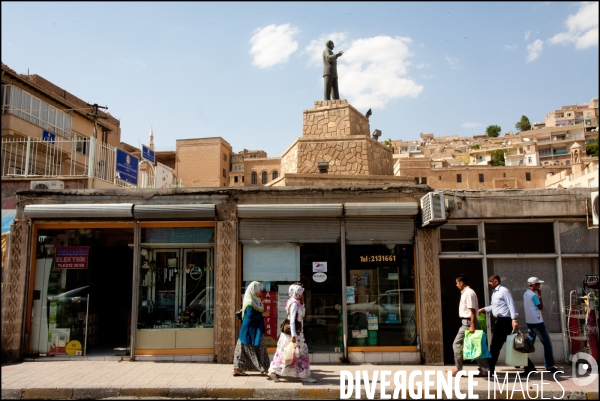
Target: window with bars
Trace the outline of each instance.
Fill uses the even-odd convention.
[[[462,181],[462,175],[460,174],[458,174],[456,175],[457,183],[461,183]]]
[[[75,149],[75,151],[84,155],[87,155],[89,152],[89,138],[86,137],[77,133],[73,132],[75,141],[74,139],[73,145]]]
[[[258,176],[256,172],[252,172],[251,177],[251,184],[257,184],[258,180]]]
[[[261,180],[263,185],[267,183],[268,181],[268,175],[266,171],[263,171],[261,175]]]
[[[273,171],[272,175],[272,179],[274,180],[278,178],[278,173],[277,171]]]

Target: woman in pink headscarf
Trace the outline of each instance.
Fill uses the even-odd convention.
[[[295,323],[297,319],[301,324],[305,315],[304,296],[304,288],[301,283],[294,283],[289,288],[289,299],[286,305],[286,311],[290,320],[291,334],[288,335],[282,332],[279,338],[275,355],[268,371],[269,378],[275,381],[278,380],[277,376],[282,376],[299,378],[306,382],[312,383],[318,381],[311,377],[308,349],[302,331],[298,331]],[[289,365],[285,365],[285,350],[290,342],[295,343],[295,348],[293,362]]]

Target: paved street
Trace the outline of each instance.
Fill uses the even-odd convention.
[[[452,366],[390,365],[359,364],[353,365],[312,365],[313,376],[319,381],[313,384],[284,379],[274,382],[257,373],[250,373],[245,377],[232,377],[232,365],[185,362],[75,361],[38,361],[2,365],[2,399],[97,399],[108,398],[129,399],[162,398],[278,399],[340,399],[340,371],[347,370],[354,375],[357,370],[366,371],[371,380],[375,372],[391,371],[386,380],[392,382],[387,386],[386,395],[392,394],[395,388],[393,376],[395,372],[405,371],[407,382],[412,371],[447,371]],[[559,376],[558,384],[549,374],[544,375],[543,396],[568,399],[598,399],[598,379],[597,375],[592,383],[584,387],[576,386],[571,375],[570,365],[558,365],[566,372]],[[515,389],[513,398],[541,398],[539,373],[527,383],[522,377],[520,388],[514,368],[498,367],[499,383],[504,382],[505,372],[511,372],[502,394],[497,391],[496,398],[507,398],[506,391]],[[481,399],[488,398],[488,385],[490,389],[489,397],[494,398],[494,382],[483,378],[475,378],[478,384],[472,393]],[[459,391],[467,393],[468,378],[461,378]],[[381,399],[381,388],[379,383],[372,394],[375,399]],[[421,394],[417,384],[416,392],[411,395],[407,389],[406,398],[416,398]],[[360,398],[365,400],[367,396],[363,383]],[[417,375],[415,382],[424,382],[424,375]],[[467,370],[475,370],[477,365],[467,365]],[[431,393],[435,394],[437,386],[433,385]],[[352,392],[351,399],[356,399],[356,395]]]

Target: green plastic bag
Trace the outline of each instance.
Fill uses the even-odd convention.
[[[486,313],[480,313],[477,318],[477,320],[479,324],[479,329],[486,331],[487,330],[486,317]]]
[[[465,336],[463,344],[463,359],[468,360],[472,360],[481,357],[483,351],[482,346],[483,334],[484,334],[483,330],[477,330],[476,329],[474,333],[470,333],[468,330],[465,332]]]

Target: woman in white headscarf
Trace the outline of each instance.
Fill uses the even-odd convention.
[[[297,330],[296,324],[296,320],[303,324],[303,317],[306,315],[304,303],[304,289],[301,283],[294,283],[289,288],[289,299],[286,305],[286,309],[290,323],[292,333],[288,335],[282,332],[278,340],[277,349],[268,371],[269,378],[275,381],[278,380],[277,376],[282,376],[299,378],[306,382],[312,383],[318,381],[311,377],[308,348],[302,331]],[[291,365],[285,365],[285,352],[287,347],[290,342],[295,343],[294,357]]]
[[[269,359],[263,335],[265,329],[263,316],[267,316],[269,312],[265,312],[262,302],[263,290],[263,286],[260,282],[253,281],[246,289],[243,300],[242,313],[242,323],[234,354],[234,365],[233,376],[247,376],[246,371],[258,371],[262,374],[267,374],[267,370],[269,366]]]

